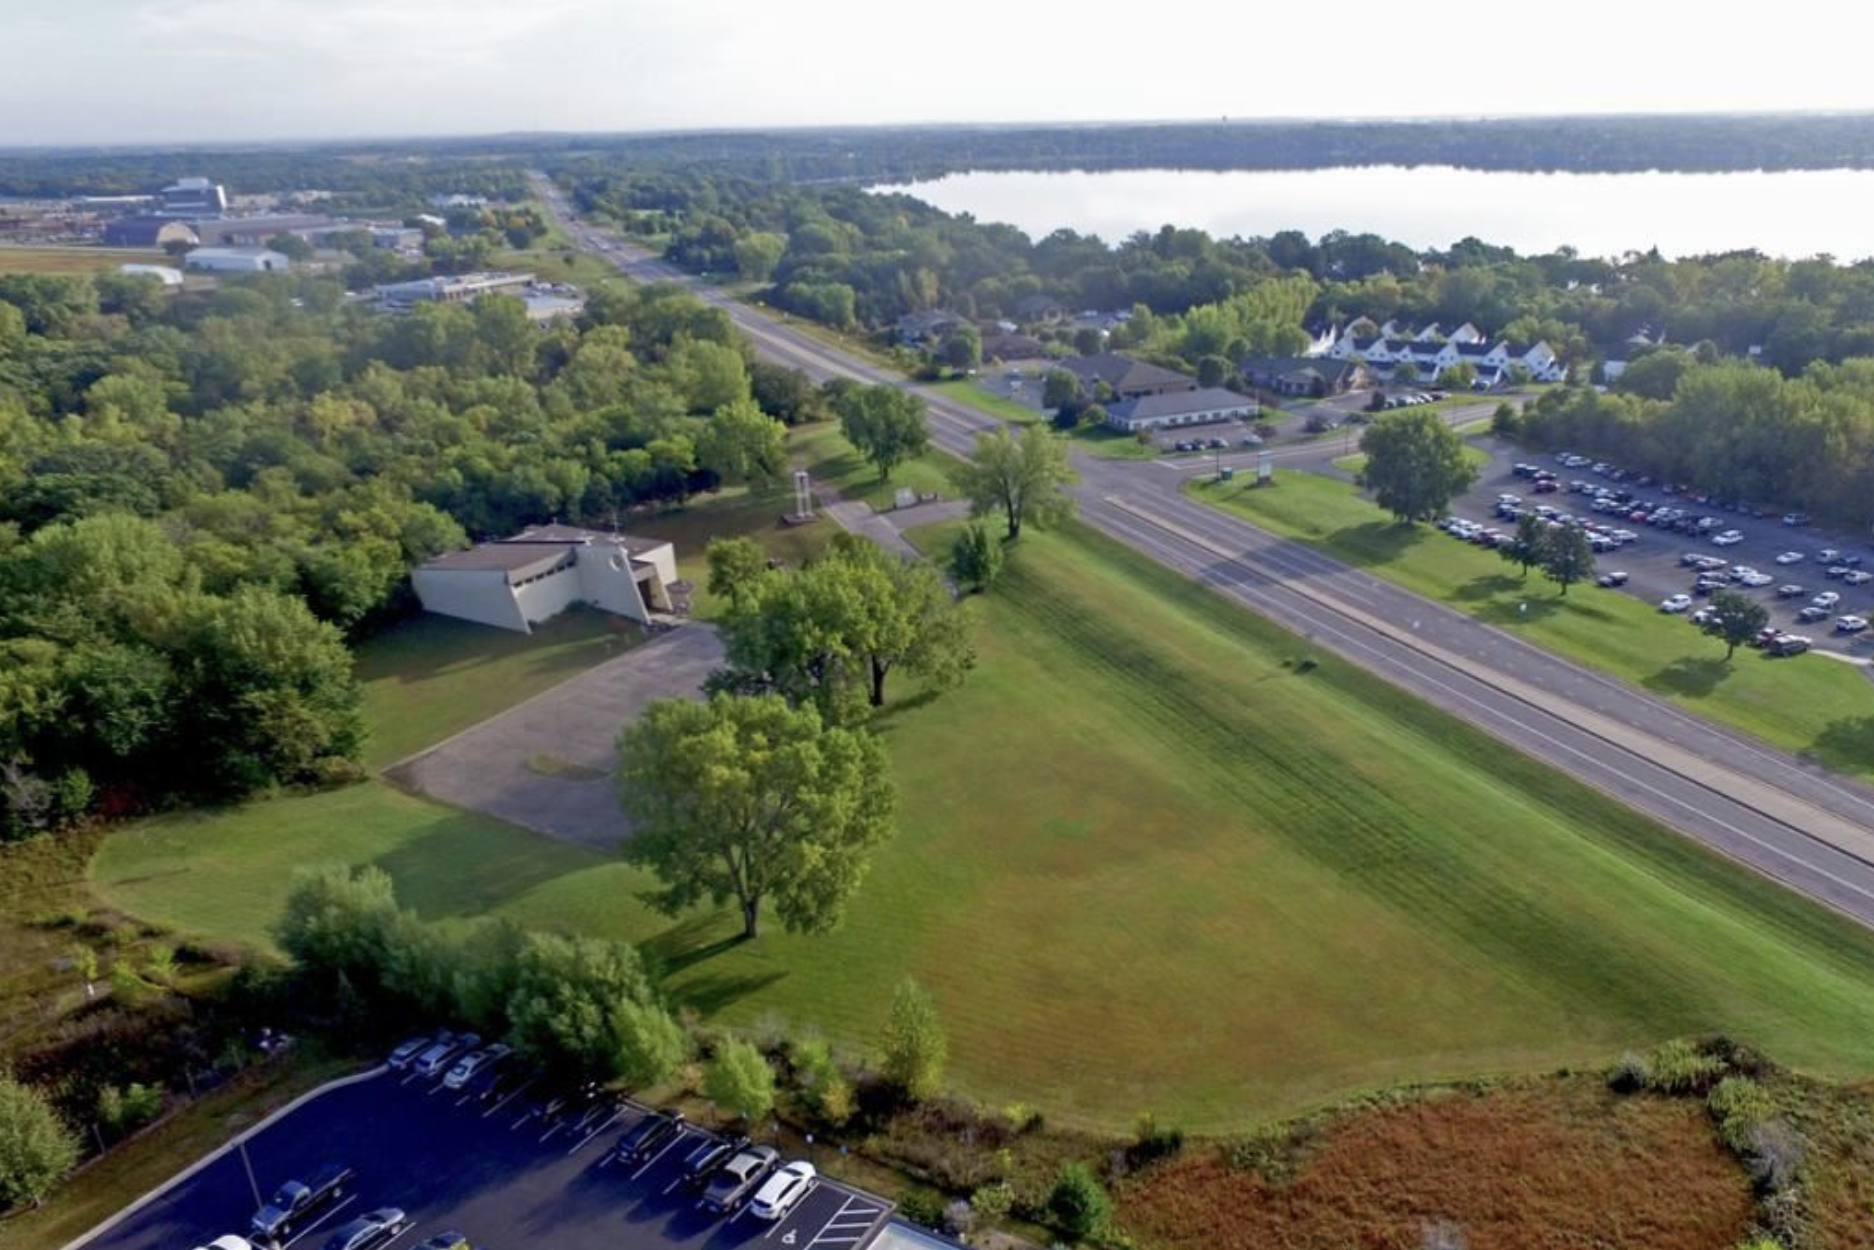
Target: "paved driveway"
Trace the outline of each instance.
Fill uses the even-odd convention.
[[[263,1130],[247,1145],[256,1183],[264,1192],[330,1162],[348,1163],[358,1174],[354,1189],[339,1208],[289,1243],[291,1250],[316,1250],[335,1228],[365,1210],[394,1205],[412,1217],[412,1228],[392,1243],[393,1250],[407,1250],[444,1228],[461,1230],[475,1246],[564,1250],[780,1250],[863,1250],[890,1216],[888,1202],[823,1178],[785,1219],[769,1224],[743,1212],[724,1220],[706,1216],[676,1183],[680,1160],[707,1136],[697,1127],[640,1167],[603,1163],[608,1148],[643,1114],[637,1107],[602,1103],[578,1119],[546,1127],[524,1094],[489,1110],[425,1081],[388,1072],[359,1084],[329,1092]],[[243,1230],[256,1204],[239,1153],[226,1154],[86,1246],[85,1250],[172,1250],[205,1244],[216,1235]]]
[[[630,832],[614,796],[615,739],[621,727],[639,716],[650,701],[672,697],[699,697],[704,678],[724,661],[721,643],[713,627],[692,621],[479,724],[388,770],[388,776],[402,785],[460,807],[475,809],[539,832],[608,850]]]

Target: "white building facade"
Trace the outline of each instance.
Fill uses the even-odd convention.
[[[654,614],[672,611],[670,588],[678,579],[674,548],[670,543],[556,525],[530,529],[511,538],[436,557],[412,571],[413,586],[426,611],[526,633],[578,602],[645,624]]]

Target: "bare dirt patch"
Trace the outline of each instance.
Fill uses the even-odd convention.
[[[1698,1101],[1613,1096],[1594,1078],[1564,1078],[1476,1093],[1451,1093],[1403,1105],[1355,1112],[1326,1125],[1287,1184],[1271,1184],[1255,1173],[1231,1169],[1219,1150],[1201,1150],[1154,1173],[1123,1195],[1123,1222],[1143,1246],[1163,1250],[1273,1250],[1285,1247],[1360,1247],[1372,1250],[1418,1250],[1439,1234],[1472,1250],[1644,1246],[1651,1250],[1710,1250],[1735,1244],[1751,1224],[1752,1204],[1749,1180],[1717,1141]]]

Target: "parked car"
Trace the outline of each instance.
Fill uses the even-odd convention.
[[[1786,513],[1782,518],[1782,523],[1787,526],[1796,527],[1807,526],[1810,522],[1810,518],[1807,513],[1797,512]]]
[[[627,1130],[613,1149],[612,1156],[615,1161],[628,1165],[642,1162],[664,1148],[682,1132],[686,1120],[681,1113],[651,1113]]]
[[[1859,633],[1867,629],[1870,623],[1864,618],[1854,615],[1845,615],[1836,619],[1834,626],[1836,632],[1847,634]]]
[[[1874,580],[1874,573],[1859,569],[1851,569],[1840,578],[1845,584],[1858,586]]]
[[[759,1185],[779,1160],[778,1152],[770,1146],[750,1146],[743,1149],[716,1170],[706,1184],[700,1200],[702,1208],[721,1214],[731,1211]]]
[[[706,1139],[686,1156],[680,1166],[680,1178],[685,1185],[694,1190],[703,1188],[714,1173],[747,1146],[750,1142],[745,1136],[726,1139]]]
[[[503,1044],[497,1044],[483,1050],[475,1051],[461,1057],[449,1071],[443,1082],[445,1089],[460,1090],[481,1073],[497,1068],[513,1053],[511,1048]]]
[[[1598,576],[1596,580],[1598,586],[1610,588],[1618,587],[1627,584],[1630,575],[1624,571],[1609,571]]]
[[[407,1069],[415,1059],[433,1045],[453,1041],[454,1035],[449,1030],[444,1030],[432,1036],[424,1036],[408,1039],[393,1050],[387,1060],[388,1067],[401,1071]]]
[[[1681,613],[1686,611],[1692,606],[1692,599],[1690,595],[1680,593],[1668,597],[1659,604],[1659,611],[1667,613]]]
[[[1791,583],[1778,586],[1775,593],[1780,598],[1790,598],[1801,597],[1808,593],[1805,587],[1798,584]]]
[[[374,1250],[400,1235],[409,1225],[410,1221],[401,1209],[388,1207],[372,1211],[351,1221],[334,1232],[325,1244],[324,1250]]]
[[[1775,562],[1779,565],[1792,565],[1802,562],[1805,558],[1803,553],[1791,550],[1782,552],[1775,557]]]
[[[206,1245],[198,1248],[198,1250],[254,1250],[253,1245],[245,1238],[234,1235],[225,1235],[217,1237]]]
[[[1741,543],[1744,539],[1744,535],[1739,530],[1731,529],[1715,535],[1711,540],[1714,545],[1721,546],[1731,546]]]
[[[1779,657],[1793,656],[1809,650],[1812,645],[1811,639],[1802,635],[1785,634],[1765,645],[1764,651],[1769,655]]]
[[[1811,605],[1826,609],[1835,607],[1841,600],[1840,594],[1833,591],[1825,591],[1818,594],[1811,599]]]
[[[452,1230],[435,1234],[414,1247],[413,1250],[474,1250],[465,1233]]]
[[[1811,604],[1805,606],[1796,613],[1796,619],[1801,622],[1806,623],[1818,622],[1827,618],[1829,614],[1829,609]]]
[[[431,1044],[411,1065],[411,1071],[422,1078],[433,1078],[445,1072],[456,1057],[479,1046],[481,1040],[478,1034],[470,1033]]]
[[[755,1218],[772,1221],[782,1219],[810,1191],[817,1174],[813,1165],[805,1161],[795,1161],[782,1168],[768,1178],[750,1201],[749,1210]]]
[[[519,1063],[509,1062],[503,1064],[496,1072],[492,1081],[478,1084],[473,1091],[478,1100],[487,1103],[499,1103],[517,1094],[540,1076],[539,1071]]]
[[[345,1195],[355,1177],[353,1168],[333,1163],[313,1173],[304,1181],[290,1179],[278,1188],[269,1202],[255,1213],[250,1222],[250,1237],[262,1245],[279,1245],[291,1240],[296,1230],[303,1228]]]

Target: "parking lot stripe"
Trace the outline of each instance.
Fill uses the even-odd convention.
[[[807,1189],[803,1191],[795,1202],[796,1207],[807,1200],[819,1188],[818,1181],[810,1182]],[[784,1218],[773,1222],[767,1233],[763,1235],[763,1240],[767,1240],[784,1227],[787,1222]],[[786,1244],[792,1244],[791,1240]]]
[[[873,1205],[869,1202],[858,1210],[848,1214],[845,1208],[831,1220],[809,1244],[808,1250],[823,1246],[859,1246],[869,1244],[877,1229],[890,1215],[890,1205]],[[855,1195],[848,1205],[860,1199]]]
[[[623,1112],[623,1108],[617,1108],[605,1121],[592,1129],[577,1143],[566,1152],[569,1156],[576,1152],[592,1141],[598,1134],[602,1132],[619,1118]]]
[[[635,1181],[646,1171],[671,1150],[686,1140],[687,1134],[680,1132],[674,1139],[630,1176],[630,1180]]]
[[[358,1195],[354,1193],[349,1195],[322,1214],[319,1218],[282,1245],[281,1250],[289,1250],[294,1245],[308,1236],[333,1217],[357,1200]]]
[[[519,1085],[483,1113],[483,1119],[492,1115],[514,1098],[529,1088],[537,1081],[539,1077],[534,1077]]]

